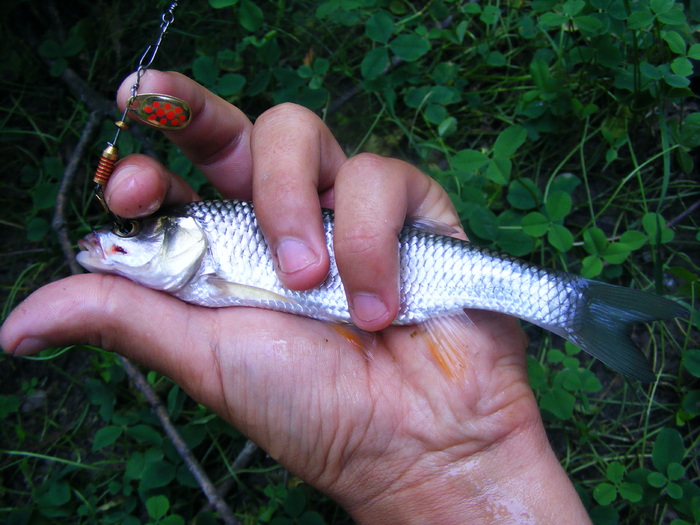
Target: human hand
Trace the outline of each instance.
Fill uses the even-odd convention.
[[[369,359],[326,323],[265,310],[241,308],[210,309],[192,306],[119,277],[92,274],[67,278],[39,289],[15,310],[0,330],[0,343],[5,350],[21,356],[62,344],[87,343],[117,352],[168,375],[198,401],[215,410],[293,472],[338,500],[358,521],[433,521],[448,522],[503,521],[584,523],[588,520],[575,492],[549,447],[525,371],[524,337],[514,319],[487,312],[469,312],[473,323],[459,328],[465,343],[460,360],[466,365],[452,378],[440,367],[414,327],[388,327],[398,308],[398,257],[395,238],[406,216],[424,216],[458,227],[458,219],[447,196],[436,183],[406,163],[364,154],[348,160],[326,126],[313,113],[293,105],[276,106],[252,124],[240,111],[179,74],[148,71],[141,81],[142,91],[167,93],[189,101],[195,116],[189,128],[168,135],[227,198],[253,199],[261,226],[276,256],[281,280],[290,288],[305,289],[322,281],[330,264],[322,233],[320,207],[336,208],[335,253],[357,326],[379,331]],[[164,203],[184,202],[197,198],[184,181],[153,160],[136,154],[119,163],[105,193],[112,211],[127,218],[147,215]],[[123,106],[131,82],[127,78],[118,95]]]

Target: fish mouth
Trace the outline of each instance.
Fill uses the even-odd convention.
[[[101,245],[99,238],[94,232],[81,239],[77,243],[81,253],[79,255],[85,252],[93,258],[101,260],[105,259],[104,251]]]

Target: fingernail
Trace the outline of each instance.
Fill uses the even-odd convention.
[[[285,238],[277,245],[277,258],[279,269],[284,273],[290,274],[300,271],[317,262],[318,258],[315,252],[310,249],[306,244],[299,240],[294,238]]]
[[[22,357],[28,355],[34,354],[51,346],[44,340],[40,338],[30,337],[26,338],[21,340],[14,350],[11,354],[17,357]]]
[[[354,315],[360,320],[368,323],[376,320],[386,315],[388,310],[386,306],[378,296],[373,294],[358,293],[353,296],[352,302]]]

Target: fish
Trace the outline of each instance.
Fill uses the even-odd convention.
[[[629,337],[632,324],[688,316],[688,310],[673,300],[642,291],[591,280],[573,274],[546,268],[452,237],[450,228],[434,221],[419,218],[407,220],[397,239],[400,263],[400,306],[393,325],[420,325],[464,314],[465,309],[479,309],[509,314],[563,337],[616,371],[642,382],[652,382],[657,378],[644,354]],[[270,309],[343,325],[352,324],[350,311],[333,252],[333,210],[322,210],[325,238],[330,257],[330,269],[324,281],[312,289],[300,291],[285,288],[276,274],[273,254],[258,225],[252,203],[236,200],[196,201],[165,210],[135,223],[134,231],[126,233],[108,227],[92,232],[80,241],[77,262],[90,272],[120,275],[144,286],[165,292],[191,304],[207,307],[245,306]]]

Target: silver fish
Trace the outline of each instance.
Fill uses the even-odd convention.
[[[632,323],[683,317],[688,312],[674,301],[648,293],[589,280],[572,274],[542,268],[446,235],[445,229],[428,221],[408,221],[399,236],[400,270],[400,309],[393,325],[408,325],[463,313],[464,309],[484,309],[512,315],[548,330],[570,341],[617,371],[644,382],[655,381],[655,375],[643,354],[627,336]],[[296,291],[285,288],[278,279],[271,252],[258,226],[252,205],[248,202],[219,200],[191,203],[142,220],[135,234],[126,237],[107,227],[87,236],[79,242],[78,262],[89,271],[121,275],[150,288],[164,291],[190,303],[210,307],[243,306],[266,308],[332,322],[351,323],[351,318],[344,290],[333,255],[333,213],[325,210],[323,217],[327,244],[331,258],[329,274],[321,284],[307,291]]]

